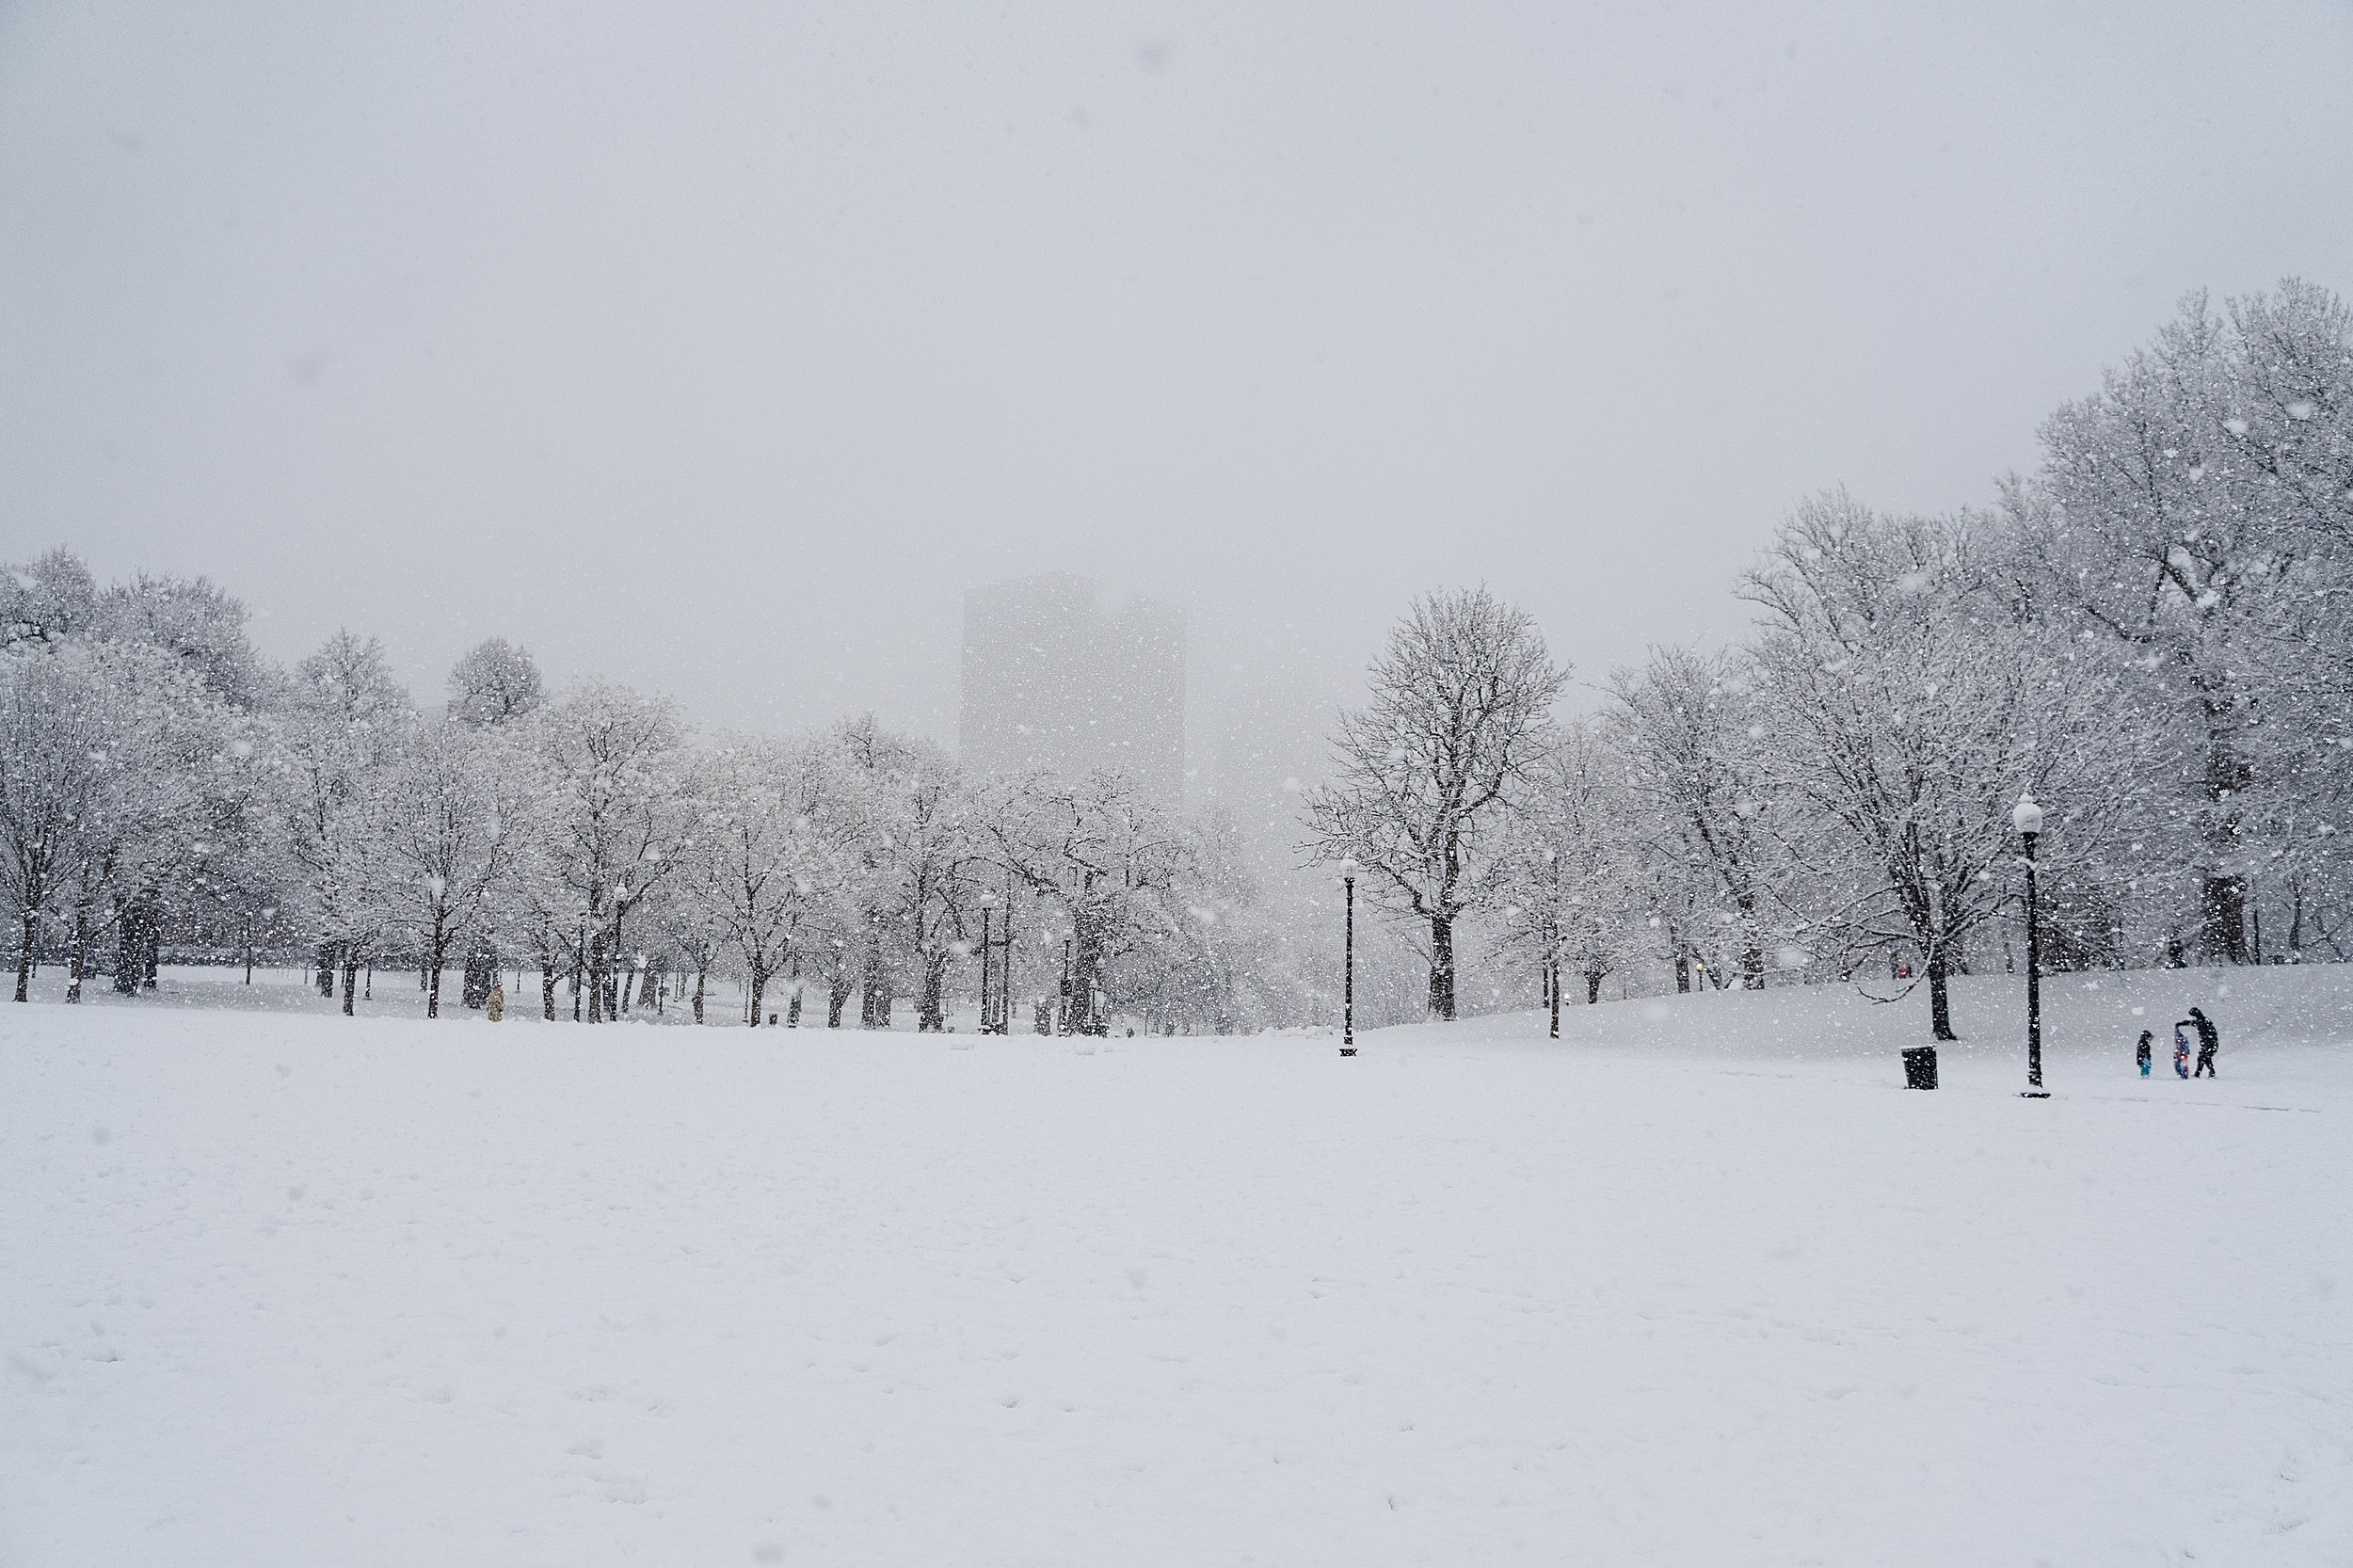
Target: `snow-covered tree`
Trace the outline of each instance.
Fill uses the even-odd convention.
[[[899,974],[911,973],[920,1032],[946,1028],[946,992],[951,963],[977,938],[977,906],[986,846],[973,818],[975,800],[954,765],[935,745],[884,729],[867,713],[832,727],[813,757],[808,809],[823,822],[837,825],[836,842],[854,861],[856,913],[849,923],[860,953],[861,1019],[869,1027],[887,1027]]]
[[[28,641],[53,643],[92,632],[96,621],[99,589],[86,563],[71,552],[59,546],[30,561],[0,567],[0,648]]]
[[[25,1000],[42,913],[56,910],[71,919],[69,1000],[78,1001],[99,933],[120,918],[122,904],[176,884],[216,846],[209,838],[243,803],[243,779],[253,745],[189,672],[161,651],[136,645],[70,638],[55,642],[28,639],[0,652],[0,872],[15,901],[22,939],[15,1000]]]
[[[1103,988],[1112,1009],[1141,1016],[1146,1026],[1219,1032],[1304,1021],[1317,1016],[1322,990],[1314,985],[1313,962],[1327,952],[1323,944],[1302,950],[1291,918],[1314,918],[1305,906],[1277,914],[1259,904],[1259,890],[1246,868],[1250,854],[1230,818],[1215,813],[1185,822],[1186,853],[1164,892],[1147,898],[1119,963],[1112,967]],[[1330,944],[1331,970],[1336,973],[1338,948]]]
[[[617,1010],[613,980],[628,918],[666,875],[670,856],[692,832],[680,725],[671,703],[617,686],[586,681],[535,717],[532,734],[548,782],[547,849],[553,880],[569,901],[581,974],[587,990],[587,1021],[602,1022]]]
[[[514,877],[526,846],[536,841],[540,793],[534,769],[522,749],[444,718],[419,724],[371,794],[369,881],[389,922],[415,941],[427,976],[426,1016],[437,1017],[443,971],[452,944],[479,931],[503,886]]]
[[[117,742],[103,694],[88,677],[87,661],[54,650],[36,636],[0,651],[0,872],[15,909],[21,935],[13,1000],[25,1002],[39,951],[39,921],[53,906],[77,862],[77,828],[93,813],[109,783],[107,757]]]
[[[111,586],[100,597],[95,609],[103,636],[155,648],[192,673],[219,702],[238,711],[253,711],[274,701],[277,676],[252,646],[245,630],[248,613],[244,603],[201,576],[192,579],[144,573]]]
[[[1042,773],[993,781],[981,812],[992,861],[1048,911],[1069,941],[1068,1026],[1073,1032],[1096,1032],[1107,1024],[1096,999],[1114,994],[1113,965],[1146,945],[1165,940],[1182,913],[1181,891],[1198,868],[1197,844],[1186,823],[1154,804],[1125,774],[1099,771],[1075,780]]]
[[[387,784],[415,718],[412,701],[392,675],[378,641],[340,631],[294,670],[273,761],[275,808],[301,894],[306,920],[316,936],[319,985],[327,994],[340,969],[344,1014],[353,1014],[359,969],[376,956],[392,916],[382,898],[380,847],[375,836],[377,798]]]
[[[1919,953],[1935,1039],[1954,1039],[1946,983],[1969,936],[2015,900],[2013,803],[2030,793],[2054,813],[2044,844],[2055,875],[2091,862],[2138,786],[2137,756],[2109,666],[2022,616],[2004,595],[2000,546],[1989,519],[1878,518],[1841,493],[1802,504],[1741,590],[1766,612],[1754,652],[1768,742],[1761,762],[1777,798],[1770,826],[1813,902],[1810,938],[1855,964],[1902,946]]]
[[[1705,655],[1680,648],[1654,648],[1643,666],[1613,672],[1610,688],[1617,704],[1602,717],[1609,744],[1621,760],[1645,856],[1653,905],[1665,925],[1680,988],[1688,988],[1689,958],[1714,944],[1718,915],[1733,929],[1742,985],[1762,987],[1772,844],[1760,821],[1769,800],[1758,769],[1765,734],[1748,677],[1730,655]]]
[[[543,703],[541,676],[528,650],[498,636],[476,645],[459,659],[448,677],[448,713],[455,719],[479,728],[503,726],[536,711]]]
[[[1642,951],[1641,914],[1632,880],[1637,842],[1623,761],[1611,754],[1590,722],[1558,726],[1543,754],[1532,762],[1499,846],[1500,936],[1505,948],[1535,954],[1548,999],[1557,1009],[1563,971],[1577,978],[1589,1003],[1598,1000],[1602,982]]]
[[[1455,923],[1490,892],[1498,863],[1494,853],[1513,791],[1548,742],[1550,709],[1567,680],[1530,617],[1481,588],[1424,595],[1390,634],[1386,648],[1369,671],[1370,699],[1365,708],[1342,714],[1334,739],[1334,779],[1305,800],[1306,849],[1327,863],[1352,858],[1366,866],[1365,889],[1375,906],[1422,923],[1429,934],[1430,1015],[1450,1020],[1456,1014]]]
[[[2331,642],[2313,634],[2336,623],[2353,534],[2353,332],[2345,305],[2326,291],[2291,280],[2275,294],[2232,301],[2218,315],[2196,294],[2154,341],[2105,376],[2102,392],[2059,408],[2042,426],[2043,468],[2009,490],[2009,508],[2032,539],[2022,574],[2048,600],[2053,619],[2087,631],[2117,654],[2133,705],[2173,715],[2168,774],[2180,780],[2190,838],[2179,852],[2195,860],[2198,941],[2208,953],[2238,962],[2249,956],[2249,882],[2271,863],[2271,850],[2332,852],[2317,833],[2269,841],[2263,824],[2313,823],[2295,809],[2296,774],[2314,764],[2341,772],[2328,718],[2344,711],[2328,698]]]
[[[742,737],[720,744],[696,759],[693,769],[694,833],[675,853],[680,880],[671,901],[691,905],[744,961],[752,1025],[763,1023],[766,987],[842,885],[841,854],[814,824],[797,788],[804,776],[799,761],[781,747]],[[673,921],[672,929],[681,931],[697,969],[696,1018],[702,1019],[702,981],[711,955],[696,950],[698,923]]]

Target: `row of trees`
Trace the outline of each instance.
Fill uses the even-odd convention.
[[[2061,966],[2263,959],[2345,956],[2353,872],[2344,855],[2353,715],[2353,321],[2328,292],[2297,281],[2213,312],[2201,296],[2091,394],[2044,422],[2041,468],[2005,483],[1994,509],[1897,518],[1833,492],[1798,507],[1737,589],[1758,612],[1753,634],[1725,651],[1659,648],[1602,684],[1600,711],[1569,722],[1556,713],[1570,679],[1529,617],[1482,590],[1428,595],[1398,627],[1335,734],[1332,777],[1305,797],[1304,855],[1362,863],[1364,887],[1424,962],[1430,1015],[1455,1016],[1465,964],[1519,981],[1472,989],[1470,1006],[1523,1000],[1532,973],[1558,1007],[1563,978],[1684,988],[1841,975],[1899,994],[1925,985],[1935,1034],[1951,1036],[1950,974],[2009,958],[2020,892],[2009,810],[2026,793],[2052,810],[2043,848],[2051,952]],[[861,719],[797,739],[689,736],[667,702],[592,682],[550,702],[526,655],[494,639],[459,663],[443,712],[419,712],[372,642],[343,634],[283,673],[245,642],[242,608],[209,584],[147,576],[103,590],[62,552],[0,575],[0,864],[18,919],[20,999],[44,952],[68,964],[71,990],[109,959],[118,987],[152,973],[160,936],[296,931],[345,1000],[371,962],[415,963],[429,994],[454,951],[489,941],[538,969],[541,1012],[601,1020],[677,976],[699,1001],[713,971],[741,976],[755,1022],[778,979],[881,1025],[903,996],[933,1030],[976,984],[984,894],[1015,929],[1013,993],[1060,999],[1064,1018],[1093,1028],[1108,1009],[1185,1029],[1300,1022],[1329,1015],[1329,907],[1297,888],[1282,920],[1257,903],[1224,831],[1155,807],[1121,776],[969,778],[933,747]]]
[[[1894,995],[1925,984],[1936,1037],[1953,1037],[1946,978],[1973,962],[2004,961],[2020,894],[2011,806],[2028,793],[2053,810],[2042,854],[2054,954],[2060,965],[2260,961],[2268,915],[2275,959],[2344,958],[2353,879],[2343,850],[2353,748],[2353,328],[2333,295],[2296,281],[2213,312],[2202,296],[2090,395],[2046,421],[2041,471],[2005,483],[1995,510],[1886,517],[1838,492],[1801,504],[1738,585],[1759,616],[1746,643],[1720,653],[1664,648],[1609,678],[1602,711],[1572,724],[1551,718],[1567,679],[1529,619],[1480,590],[1421,600],[1370,672],[1371,699],[1339,725],[1334,779],[1308,801],[1309,849],[1321,859],[1361,861],[1377,904],[1421,936],[1433,1014],[1454,1016],[1459,921],[1477,914],[1492,956],[1536,963],[1556,1005],[1564,966],[1596,998],[1603,976],[1640,964],[1691,984],[1764,986],[1769,973],[1859,978]]]
[[[1119,774],[969,779],[935,747],[861,718],[801,738],[693,737],[667,701],[592,681],[549,702],[526,653],[493,639],[453,670],[445,712],[421,712],[373,641],[341,632],[289,672],[271,671],[244,643],[241,607],[208,585],[149,580],[99,593],[80,561],[60,552],[10,569],[0,590],[0,868],[17,914],[19,1000],[45,952],[67,965],[71,998],[102,967],[127,991],[148,980],[160,936],[226,947],[293,936],[346,1014],[373,967],[412,968],[438,1016],[444,971],[488,948],[537,974],[538,1011],[601,1022],[659,993],[679,995],[698,1022],[714,971],[741,980],[752,1022],[766,1021],[779,983],[794,1021],[809,990],[836,1026],[854,995],[864,1025],[888,1027],[897,999],[912,998],[920,1029],[944,1030],[956,999],[977,987],[983,898],[993,907],[999,983],[1052,1001],[1062,1028],[1101,1031],[1113,1010],[1148,1026],[1199,1030],[1286,1019],[1298,1007],[1253,920],[1252,890],[1215,827],[1157,808]],[[175,643],[151,633],[166,617],[123,613],[148,595],[205,605],[207,635]]]

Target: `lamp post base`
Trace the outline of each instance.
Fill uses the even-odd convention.
[[[1340,1054],[1344,1057],[1353,1057],[1358,1053],[1354,1046],[1343,1046],[1340,1049]]]
[[[2020,1092],[2020,1097],[2037,1099],[2046,1099],[2052,1097],[2048,1090],[2037,1089],[2029,1089]]]

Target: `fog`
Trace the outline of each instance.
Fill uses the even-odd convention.
[[[1197,705],[1238,690],[1336,691],[1415,591],[1484,580],[1530,609],[1586,680],[1656,641],[1721,638],[1743,623],[1728,581],[1794,502],[1834,484],[1890,508],[1984,504],[1999,472],[2034,462],[2036,424],[2203,287],[2227,296],[2297,274],[2353,285],[2353,13],[2342,6],[1877,8],[1423,8],[282,7],[20,5],[0,12],[0,559],[66,543],[106,577],[140,568],[208,573],[247,599],[264,650],[290,659],[342,624],[378,634],[424,696],[464,646],[494,632],[526,643],[556,681],[590,672],[677,694],[705,722],[786,727],[860,709],[952,741],[960,595],[976,583],[1060,568],[1171,600],[1192,616]]]

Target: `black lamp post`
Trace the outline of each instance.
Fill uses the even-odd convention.
[[[2013,811],[2013,825],[2023,838],[2025,887],[2027,1036],[2028,1086],[2023,1097],[2049,1097],[2042,1086],[2040,993],[2041,941],[2039,921],[2036,851],[2044,812],[2027,794],[2022,794]]]
[[[1073,984],[1074,936],[1064,938],[1064,966],[1059,984],[1060,1032],[1066,1036],[1080,1032],[1078,1000]]]
[[[998,900],[994,891],[983,890],[978,900],[983,920],[983,935],[981,946],[982,962],[978,1032],[984,1034],[992,1032],[993,1014],[991,1003],[991,970],[993,959],[993,943],[991,937],[991,921]]]
[[[1362,868],[1353,857],[1339,862],[1344,887],[1344,975],[1343,999],[1343,1039],[1340,1053],[1344,1058],[1357,1055],[1353,1038],[1353,888],[1356,874]]]
[[[1546,915],[1547,950],[1545,957],[1546,997],[1550,1018],[1548,1038],[1560,1039],[1561,995],[1560,990],[1560,871],[1558,851],[1548,847],[1545,852],[1552,881],[1551,897]]]

